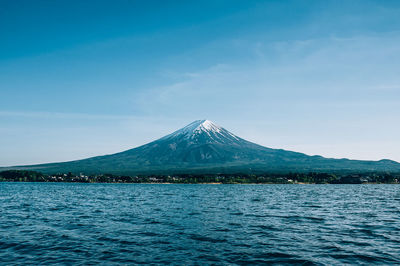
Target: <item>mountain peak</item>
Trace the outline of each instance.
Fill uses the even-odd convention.
[[[231,141],[234,140],[238,140],[238,137],[213,122],[209,120],[203,119],[205,120],[197,120],[178,130],[169,135],[168,135],[161,139],[168,139],[180,137],[193,141],[198,141],[202,138],[202,142],[225,142],[227,138]]]
[[[197,120],[193,122],[178,130],[171,134],[171,135],[182,134],[193,134],[197,133],[210,131],[219,132],[223,129],[222,128],[211,121],[209,120]]]
[[[219,132],[223,129],[222,128],[211,121],[209,120],[198,120],[191,123],[195,125],[198,124],[198,126],[193,130],[194,132],[201,131],[210,131]]]

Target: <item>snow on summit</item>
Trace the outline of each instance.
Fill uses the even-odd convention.
[[[238,140],[238,138],[233,134],[221,127],[209,120],[197,120],[182,128],[163,138],[164,139],[168,139],[181,136],[186,139],[190,139],[192,140],[196,139],[201,135],[206,135],[208,139],[207,143],[208,142],[224,142],[228,137],[231,141],[232,138]]]
[[[222,128],[212,122],[213,121],[207,120],[196,120],[188,125],[174,132],[173,135],[188,134],[193,134],[201,132],[207,132],[209,131],[220,132]]]
[[[199,120],[201,123],[192,131],[194,132],[203,131],[207,132],[210,131],[217,132],[221,132],[222,128],[212,122],[213,121],[207,120]]]

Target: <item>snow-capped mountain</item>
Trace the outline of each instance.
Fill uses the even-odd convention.
[[[241,158],[245,155],[244,151],[249,147],[267,149],[244,140],[238,137],[221,127],[208,120],[198,120],[158,140],[131,150],[126,151],[122,153],[136,160],[143,160],[145,158],[144,164],[172,163],[176,165],[181,163],[188,164],[199,164],[220,162],[227,162],[232,160]],[[115,155],[120,157],[121,154]]]
[[[109,173],[128,174],[153,173],[162,174],[199,172],[203,173],[228,172],[245,173],[252,172],[325,171],[385,171],[400,172],[400,164],[391,160],[371,161],[365,161],[342,159],[331,159],[318,156],[309,156],[301,153],[264,147],[245,140],[208,120],[198,120],[168,135],[157,140],[130,150],[114,154],[89,158],[82,160],[68,162],[16,167],[13,169],[31,169],[50,173],[59,172]]]

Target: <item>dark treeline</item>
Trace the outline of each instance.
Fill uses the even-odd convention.
[[[399,183],[400,179],[400,174],[386,173],[371,173],[349,174],[339,174],[319,173],[315,172],[305,173],[273,174],[272,173],[260,174],[193,174],[161,175],[145,175],[129,176],[109,174],[90,175],[80,174],[78,175],[71,173],[66,174],[62,173],[49,175],[33,171],[7,170],[0,173],[0,181],[17,182],[68,182],[91,183],[189,183],[193,184],[200,183],[246,184],[254,183],[255,184],[278,184],[297,183],[320,184],[350,184],[373,183]]]

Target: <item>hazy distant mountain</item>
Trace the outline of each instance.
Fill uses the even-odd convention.
[[[280,172],[329,171],[347,171],[351,172],[364,171],[379,171],[400,172],[400,164],[391,160],[371,161],[366,161],[342,159],[330,159],[319,156],[309,156],[302,153],[264,147],[245,140],[233,134],[208,120],[198,120],[175,132],[162,138],[142,146],[119,153],[69,162],[17,167],[13,168],[36,170],[49,173],[62,172],[67,172],[135,174],[147,174],[151,173],[158,174],[185,173],[214,173],[219,172],[223,173],[238,172]]]

